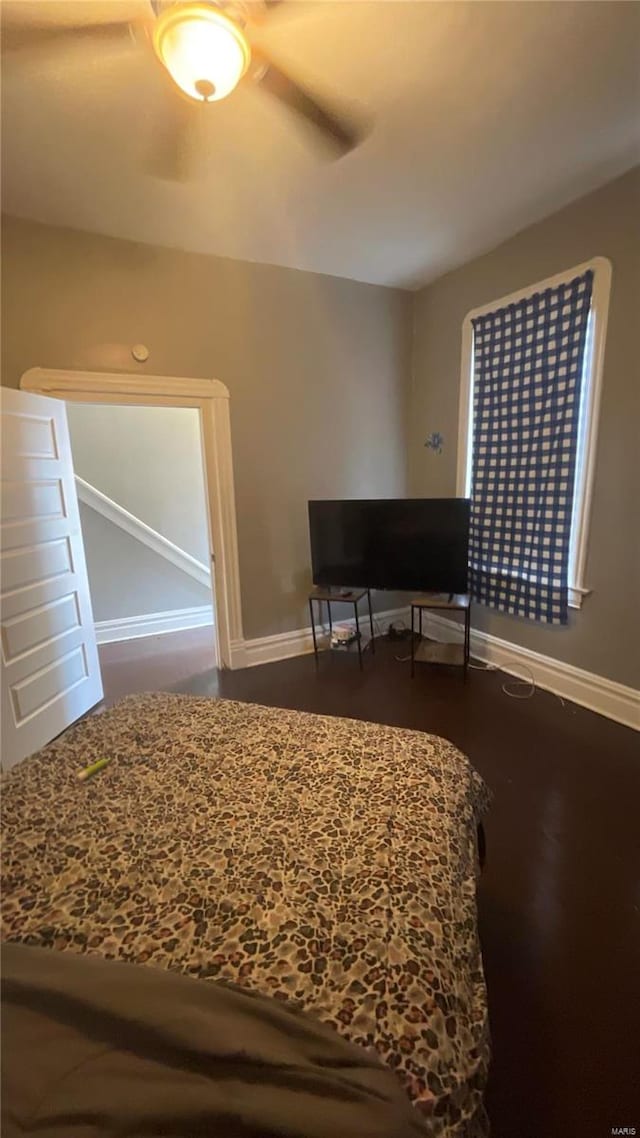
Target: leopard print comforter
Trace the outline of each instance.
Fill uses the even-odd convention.
[[[429,1118],[432,1138],[470,1138],[487,1133],[482,1098],[489,1056],[486,994],[477,932],[475,825],[488,800],[488,791],[467,760],[450,742],[418,732],[225,700],[158,694],[129,697],[104,714],[89,718],[12,771],[3,782],[3,938],[71,951],[152,964],[209,979],[231,981],[304,1007],[356,1043],[374,1049],[395,1070],[419,1110]],[[78,782],[76,771],[103,756],[112,762],[90,781]]]

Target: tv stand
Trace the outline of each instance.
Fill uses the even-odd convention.
[[[363,666],[362,657],[363,650],[370,645],[372,653],[376,653],[370,589],[336,589],[332,587],[317,587],[308,595],[315,660],[317,664],[319,657],[319,650],[317,641],[314,602],[317,602],[320,618],[322,614],[322,603],[325,602],[327,606],[330,639],[333,629],[331,603],[353,604],[354,611],[356,634],[353,642],[335,648],[335,651],[344,652],[355,649],[358,653],[359,663],[361,671]],[[360,631],[358,603],[366,595],[367,599],[370,630],[370,638]]]
[[[470,610],[471,602],[469,594],[448,594],[426,593],[413,598],[411,602],[411,677],[415,675],[415,662],[422,660],[426,662],[447,663],[459,663],[459,660],[441,660],[433,659],[424,649],[428,646],[420,644],[417,650],[415,646],[416,632],[422,642],[422,615],[424,610],[459,611],[464,613],[464,637],[462,659],[465,682],[467,678],[470,655]],[[415,628],[415,612],[419,613],[418,629]],[[442,647],[459,648],[459,645],[441,646]]]

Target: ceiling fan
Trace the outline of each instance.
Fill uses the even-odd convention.
[[[39,47],[49,48],[65,42],[89,42],[100,47],[129,42],[151,50],[169,77],[171,98],[163,110],[163,132],[162,145],[152,165],[154,174],[182,181],[188,176],[188,137],[193,116],[202,114],[202,108],[230,96],[240,82],[253,82],[315,128],[317,134],[330,144],[338,156],[355,148],[362,139],[362,127],[337,113],[275,64],[255,41],[253,31],[274,8],[280,7],[282,0],[251,0],[148,0],[148,17],[75,25],[23,25],[5,17],[3,30],[3,50],[17,52]]]

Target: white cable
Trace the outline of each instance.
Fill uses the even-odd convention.
[[[512,673],[517,677],[512,681],[508,681],[502,684],[502,691],[511,698],[522,699],[528,699],[533,697],[537,689],[533,671],[520,661],[516,661],[516,666],[529,672],[529,676],[519,676],[517,672]],[[491,672],[505,670],[504,668],[494,664],[471,664],[470,662],[469,667],[475,670]],[[529,690],[523,692],[513,690],[524,687]]]
[[[536,691],[537,687],[533,672],[519,661],[516,661],[517,667],[526,669],[529,673],[529,677],[518,676],[517,672],[514,673],[515,677],[514,681],[508,681],[502,684],[502,691],[511,698],[524,699],[532,698]],[[470,663],[469,667],[473,669],[487,672],[504,671],[504,667],[488,663],[474,664]],[[512,689],[525,687],[530,690],[521,693]]]
[[[513,661],[516,667],[529,672],[528,676],[523,676],[513,671],[514,679],[511,681],[506,681],[501,686],[503,693],[510,698],[519,699],[530,699],[536,694],[537,686],[533,671],[520,661]],[[470,661],[468,667],[473,670],[488,672],[504,671],[505,667],[494,664],[483,662],[474,664]],[[398,662],[405,662],[411,659],[411,655],[403,657],[394,657]],[[550,693],[555,695],[562,705],[566,707],[566,701],[556,693]],[[521,688],[526,688],[526,691],[517,691]],[[506,663],[512,663],[508,657]]]
[[[520,664],[518,666],[526,669],[529,673],[529,677],[521,677],[516,674],[516,679],[502,684],[502,691],[511,698],[522,699],[527,699],[532,698],[536,691],[536,685],[533,673],[526,665]],[[524,688],[529,689],[523,693],[513,689]]]

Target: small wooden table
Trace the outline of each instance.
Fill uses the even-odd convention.
[[[331,603],[353,604],[354,609],[356,633],[355,641],[343,647],[336,647],[336,651],[345,652],[357,645],[360,670],[363,666],[362,659],[362,652],[370,643],[372,653],[375,653],[375,642],[370,589],[336,589],[317,587],[308,596],[315,657],[318,661],[318,649],[313,601],[318,603],[320,619],[322,611],[322,601],[327,604],[330,638],[332,633],[332,622]],[[367,595],[370,630],[370,639],[363,640],[363,635],[360,630],[359,621],[358,602]]]
[[[454,658],[448,659],[438,658],[428,650],[426,645],[420,644],[416,652],[415,645],[415,610],[419,612],[419,624],[418,628],[420,639],[422,635],[422,615],[424,610],[463,611],[465,616],[464,623],[464,635],[462,664],[464,671],[464,679],[467,679],[470,654],[470,596],[466,594],[423,594],[411,600],[411,676],[415,675],[415,660],[436,663],[459,663]],[[440,646],[458,649],[458,645],[452,644]]]

